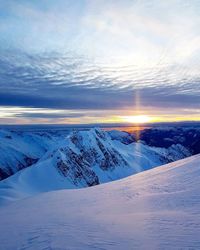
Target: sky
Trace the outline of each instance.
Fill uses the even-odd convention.
[[[34,124],[51,123],[55,124],[136,122],[143,121],[158,122],[196,120],[200,120],[200,14],[200,0],[170,0],[166,1],[154,0],[36,0],[0,0],[0,124]]]

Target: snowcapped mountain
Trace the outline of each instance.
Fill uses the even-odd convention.
[[[43,149],[43,154],[37,162],[28,168],[22,170],[10,177],[0,182],[0,198],[2,202],[6,199],[11,200],[29,196],[37,193],[61,189],[72,188],[78,188],[91,186],[119,179],[163,164],[183,158],[190,155],[189,151],[180,145],[173,145],[167,149],[165,148],[157,148],[135,142],[128,144],[123,144],[120,140],[116,140],[110,137],[109,133],[103,131],[99,129],[92,129],[88,131],[77,131],[70,133],[67,137],[57,140],[55,144],[51,142],[56,140],[51,138],[49,149],[45,152]],[[27,140],[30,142],[30,135]]]
[[[190,123],[192,124],[189,124],[184,126],[184,124],[175,126],[161,126],[153,127],[148,129],[144,129],[140,134],[140,139],[150,146],[160,147],[164,147],[167,148],[174,144],[180,144],[188,149],[192,154],[196,154],[200,153],[200,128],[199,124],[195,124],[197,125]]]
[[[16,201],[0,207],[0,219],[2,226],[0,232],[1,249],[39,249],[74,249],[78,250],[103,249],[111,250],[122,249],[152,250],[163,249],[200,249],[200,242],[199,238],[200,230],[200,194],[199,190],[200,176],[200,155],[197,155],[134,175],[118,181],[83,189],[54,191],[42,194],[26,199]]]
[[[52,144],[56,143],[56,139],[51,136],[47,133],[35,133],[17,132],[6,130],[1,129],[0,132],[0,180],[12,175],[20,170],[32,165],[38,161],[46,151],[50,148]]]

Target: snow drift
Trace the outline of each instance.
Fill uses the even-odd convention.
[[[109,250],[116,249],[149,249],[200,249],[200,194],[199,190],[200,176],[200,155],[192,157],[149,170],[124,179],[101,185],[84,189],[55,191],[42,194],[26,199],[21,200],[5,205],[0,208],[0,217],[1,223],[0,240],[2,249],[27,249],[31,250],[52,249],[74,249],[78,250],[91,249],[105,249]]]

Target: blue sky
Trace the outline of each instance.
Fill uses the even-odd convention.
[[[14,1],[0,1],[0,123],[83,123],[100,121],[107,122],[123,121],[123,116],[148,115],[160,121],[198,119],[200,112],[200,105],[199,101],[200,93],[199,81],[200,51],[200,2],[195,0],[146,1],[142,0],[128,1],[80,0],[74,1],[70,0]]]

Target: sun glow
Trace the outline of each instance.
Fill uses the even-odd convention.
[[[124,119],[126,122],[133,123],[147,123],[152,121],[151,117],[150,117],[146,115],[137,115],[135,116],[128,116],[124,117]]]

